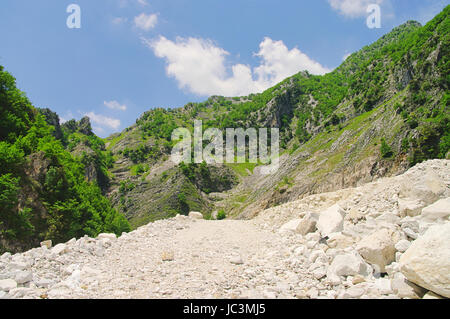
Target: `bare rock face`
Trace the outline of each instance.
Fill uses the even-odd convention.
[[[317,227],[323,237],[328,236],[333,233],[339,232],[343,231],[345,211],[338,205],[335,205],[320,213],[318,222],[317,223]]]
[[[385,272],[385,267],[394,261],[395,261],[395,255],[396,251],[395,244],[396,244],[393,239],[394,231],[387,229],[382,229],[375,232],[361,240],[358,244],[356,249],[365,260],[371,264],[377,266],[380,272]]]
[[[423,236],[418,238],[402,256],[400,260],[400,267],[401,271],[409,281],[445,297],[450,298],[450,222],[442,225],[437,225],[429,228]]]

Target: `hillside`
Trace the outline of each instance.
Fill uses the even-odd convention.
[[[106,139],[106,147],[114,155],[113,177],[108,195],[117,209],[125,214],[134,228],[161,218],[173,217],[178,213],[185,214],[189,211],[200,211],[209,217],[212,213],[222,210],[232,217],[251,218],[261,210],[315,193],[355,186],[385,176],[396,175],[425,160],[435,158],[445,158],[448,154],[450,143],[448,86],[449,82],[449,6],[423,28],[419,23],[410,21],[396,28],[376,42],[351,55],[342,65],[329,74],[317,76],[302,72],[259,94],[231,98],[215,96],[202,103],[190,103],[178,109],[157,109],[146,112],[129,128]],[[172,130],[180,126],[192,129],[194,119],[202,120],[204,130],[211,127],[221,128],[280,127],[282,148],[280,170],[273,176],[261,176],[257,164],[230,164],[213,166],[190,165],[176,168],[169,158],[172,143],[170,139]]]
[[[120,234],[131,229],[127,220],[113,208],[108,199],[103,195],[99,186],[105,186],[106,177],[101,174],[96,174],[103,178],[90,178],[88,173],[93,171],[91,157],[84,151],[77,155],[73,155],[65,149],[71,147],[73,134],[67,125],[60,126],[58,116],[49,110],[39,110],[33,107],[23,92],[17,89],[14,78],[0,66],[0,242],[0,252],[18,252],[38,246],[41,241],[51,239],[56,242],[62,242],[74,237],[93,236],[105,231]],[[89,149],[96,149],[95,144],[103,145],[102,141],[91,133],[89,120],[85,118],[83,122],[92,143]],[[104,157],[100,157],[98,167],[103,168]],[[81,145],[78,140],[75,148],[79,149]],[[99,156],[104,153],[97,148]],[[104,174],[108,174],[104,168]]]

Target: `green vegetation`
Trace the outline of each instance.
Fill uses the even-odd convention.
[[[232,188],[236,182],[235,177],[224,170],[218,171],[216,167],[209,166],[204,162],[200,164],[194,164],[192,163],[186,164],[183,162],[179,164],[179,167],[184,176],[199,189],[203,192],[207,194],[214,192],[221,192]]]
[[[225,217],[227,217],[225,212],[222,208],[221,211],[220,209],[217,215],[217,220],[223,220],[227,218]]]
[[[390,158],[393,156],[393,152],[391,147],[389,146],[384,138],[381,139],[381,144],[380,148],[381,156],[384,158]]]
[[[46,239],[51,239],[55,242],[60,242],[85,235],[94,236],[102,232],[112,232],[119,234],[129,230],[129,225],[125,218],[114,210],[108,200],[102,194],[97,182],[88,182],[85,177],[86,156],[74,157],[65,149],[61,140],[57,140],[53,135],[54,127],[47,124],[45,117],[34,108],[22,92],[16,88],[15,79],[0,66],[0,207],[0,239],[6,243],[15,243],[9,247],[0,247],[0,251],[15,247],[30,248],[40,241]],[[106,168],[111,161],[102,153],[101,161]],[[100,139],[93,137],[87,138],[92,144],[99,143]],[[69,144],[73,141],[69,138]]]

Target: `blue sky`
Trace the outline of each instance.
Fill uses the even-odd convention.
[[[373,42],[399,24],[412,19],[425,23],[449,4],[449,0],[201,0],[2,0],[0,4],[0,63],[16,77],[19,88],[24,91],[36,107],[48,107],[55,111],[65,120],[89,115],[96,133],[103,137],[128,127],[145,111],[155,107],[178,107],[190,102],[202,101],[214,94],[232,96],[261,91],[286,77],[305,69],[316,74],[322,74],[339,66],[345,56]],[[372,3],[380,4],[381,11],[381,28],[369,29],[366,24],[367,14],[365,8]],[[73,3],[81,7],[81,29],[69,29],[65,23],[69,15],[65,9]]]

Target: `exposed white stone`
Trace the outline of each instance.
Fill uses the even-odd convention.
[[[450,222],[442,225],[437,225],[430,227],[424,235],[412,243],[411,247],[403,254],[400,260],[400,267],[402,272],[408,280],[418,285],[450,299]]]
[[[392,238],[394,233],[392,230],[386,229],[382,229],[375,232],[361,240],[357,245],[356,249],[363,258],[369,263],[375,266],[375,271],[381,272],[385,272],[385,267],[395,260],[395,252],[396,254],[395,244]]]
[[[98,239],[107,239],[113,241],[117,239],[117,236],[115,234],[111,233],[102,233],[97,236]]]
[[[51,251],[56,255],[60,255],[65,253],[68,252],[68,248],[66,244],[61,243],[59,244],[58,244],[54,247],[53,247]]]
[[[295,219],[286,223],[280,227],[280,231],[281,233],[286,232],[297,232],[298,229],[301,222],[301,219]]]
[[[52,242],[51,240],[47,240],[40,243],[41,248],[42,247],[44,247],[44,246],[49,249],[52,247]]]
[[[230,259],[230,263],[237,265],[241,265],[245,263],[244,262],[241,256],[239,255],[235,256],[232,256]]]
[[[195,219],[203,219],[203,215],[199,212],[190,212],[189,215],[190,218]]]
[[[337,282],[339,276],[348,276],[359,275],[368,276],[371,271],[370,266],[366,264],[359,254],[353,251],[348,253],[336,256],[329,267],[327,271],[327,277],[334,282]]]
[[[429,206],[423,209],[421,215],[425,220],[430,221],[443,220],[447,220],[450,215],[450,197],[445,199],[440,200]]]
[[[399,252],[403,253],[411,246],[411,242],[407,240],[400,240],[395,246],[396,250]]]
[[[418,200],[410,199],[399,199],[398,201],[399,211],[401,216],[409,216],[413,217],[414,216],[418,216],[421,212],[422,208],[426,205],[424,203]]]
[[[359,298],[365,294],[367,290],[360,286],[352,286],[346,290],[343,296],[344,299],[355,299]]]
[[[22,284],[27,283],[31,281],[32,281],[33,277],[32,272],[28,271],[18,271],[15,275],[15,280],[18,284]]]
[[[391,280],[391,285],[393,292],[401,298],[418,299],[422,297],[426,291],[422,288],[408,281],[404,275],[400,273],[396,273]]]
[[[8,292],[13,289],[17,288],[17,282],[12,279],[3,279],[5,280],[0,280],[0,291],[3,291]]]
[[[319,218],[317,224],[317,228],[323,237],[328,236],[333,233],[340,232],[343,230],[345,212],[339,205],[335,205],[331,207],[320,213]]]
[[[355,239],[353,237],[345,235],[341,233],[333,233],[328,235],[327,245],[331,248],[344,249],[351,246],[355,243]]]

